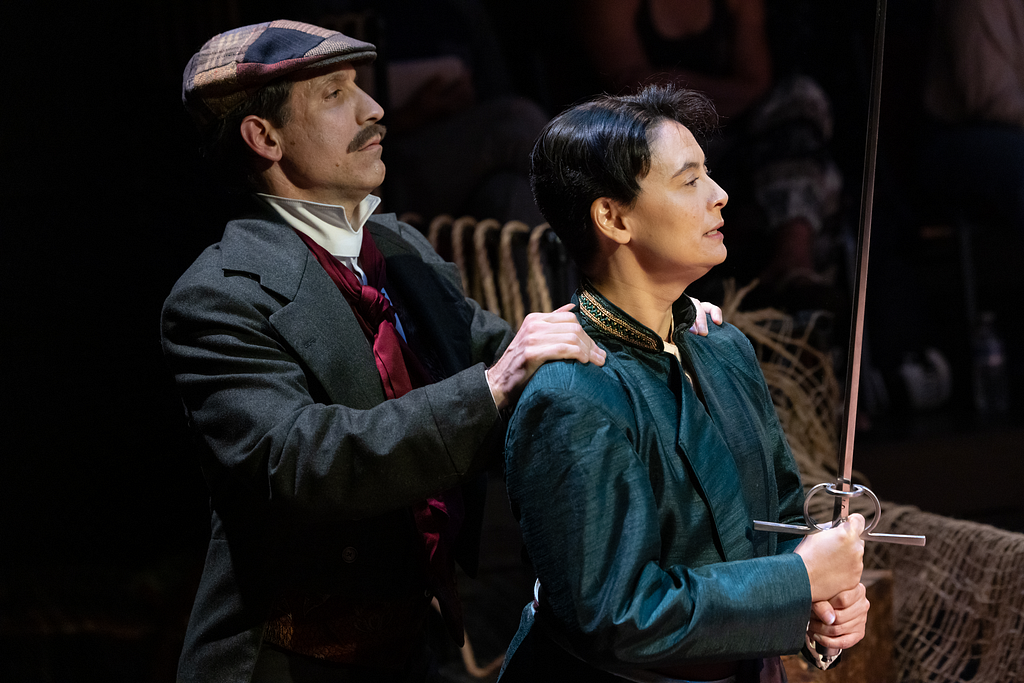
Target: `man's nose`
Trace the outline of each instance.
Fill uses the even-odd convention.
[[[360,125],[367,123],[379,121],[384,116],[384,112],[380,104],[364,91],[360,90],[361,96],[361,101],[358,114]]]

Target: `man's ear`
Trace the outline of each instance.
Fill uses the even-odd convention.
[[[279,161],[283,154],[277,130],[268,120],[250,114],[240,123],[240,132],[243,140],[256,154],[270,161]]]
[[[592,203],[590,213],[592,221],[596,228],[599,236],[606,238],[619,245],[623,245],[629,242],[630,234],[622,219],[623,215],[622,206],[616,201],[606,197],[602,197],[597,199]]]

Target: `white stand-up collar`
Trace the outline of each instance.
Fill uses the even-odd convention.
[[[359,258],[362,241],[362,227],[381,201],[379,197],[368,195],[357,206],[351,219],[347,215],[344,207],[333,205],[281,197],[258,192],[258,197],[269,205],[289,225],[307,236],[330,253],[342,260]]]
[[[382,200],[377,196],[367,195],[356,207],[352,221],[348,218],[344,207],[271,195],[257,192],[258,197],[278,213],[287,224],[307,236],[335,257],[358,277],[363,285],[367,285],[367,277],[358,262],[362,244],[362,228]],[[405,332],[396,314],[396,330],[405,339]],[[381,293],[391,301],[386,291]]]

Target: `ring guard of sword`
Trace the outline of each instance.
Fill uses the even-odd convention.
[[[927,542],[924,536],[895,534],[871,533],[881,518],[881,505],[876,495],[869,488],[852,483],[853,457],[861,362],[868,263],[881,92],[881,84],[886,6],[886,0],[877,0],[871,89],[860,212],[861,221],[857,249],[857,269],[855,282],[854,323],[851,332],[845,392],[844,430],[841,436],[837,479],[836,483],[821,483],[812,488],[805,497],[804,510],[805,526],[759,521],[753,523],[755,530],[804,535],[813,534],[846,522],[851,497],[866,495],[873,501],[875,512],[873,518],[862,534],[863,540],[922,546]],[[835,498],[832,523],[819,524],[809,514],[809,503],[814,494],[823,489]],[[816,644],[817,651],[831,660],[838,651],[825,650]]]

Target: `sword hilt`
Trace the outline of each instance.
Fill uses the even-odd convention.
[[[871,489],[861,485],[853,485],[850,491],[841,490],[833,483],[821,483],[812,488],[805,498],[803,513],[807,525],[805,526],[755,520],[753,524],[755,530],[802,535],[809,535],[831,528],[841,521],[819,524],[809,513],[809,504],[812,498],[818,491],[823,489],[831,495],[848,499],[866,494],[873,503],[875,510],[874,516],[861,534],[861,538],[867,541],[885,542],[905,545],[924,546],[926,542],[926,536],[915,535],[871,533],[881,519],[881,503]]]

